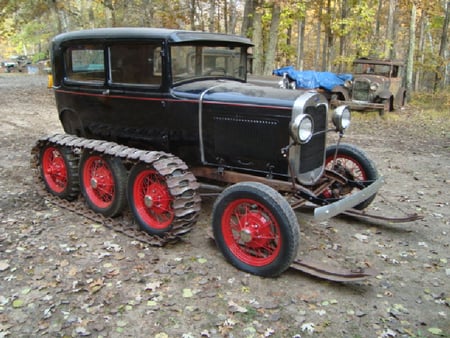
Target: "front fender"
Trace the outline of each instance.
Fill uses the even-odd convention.
[[[379,98],[384,99],[390,99],[392,95],[392,93],[388,90],[384,90],[382,91],[378,94],[378,96]]]
[[[346,87],[342,86],[338,85],[340,86],[335,86],[332,90],[332,98],[333,98],[335,94],[337,96],[336,99],[342,101],[348,101],[350,98],[349,94],[349,90]]]

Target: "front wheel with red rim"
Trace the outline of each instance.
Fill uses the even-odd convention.
[[[130,207],[138,223],[143,230],[152,235],[161,235],[171,229],[175,216],[173,205],[173,197],[170,192],[164,177],[150,165],[144,164],[138,164],[131,170],[128,182],[128,199]]]
[[[327,146],[326,152],[325,167],[327,169],[335,171],[349,180],[361,183],[363,186],[367,186],[378,179],[379,175],[374,162],[360,149],[352,145],[343,143],[345,144]],[[336,183],[332,186],[322,195],[335,199],[340,199],[361,189],[359,189],[349,185],[344,185]],[[374,199],[376,195],[375,193],[366,200],[354,207],[355,208],[361,210],[369,206]],[[336,148],[338,149],[336,154]]]
[[[81,191],[89,207],[96,212],[101,214],[106,217],[113,217],[119,215],[122,211],[126,204],[126,171],[120,159],[93,153],[86,151],[81,155],[80,165]]]
[[[239,269],[256,275],[268,277],[278,276],[288,268],[297,255],[299,239],[299,228],[296,216],[289,204],[277,191],[263,184],[254,182],[242,182],[229,187],[221,193],[214,204],[213,211],[213,229],[214,237],[219,248],[227,260]]]
[[[47,190],[52,194],[61,198],[69,200],[73,200],[79,195],[79,182],[77,166],[78,162],[77,157],[73,154],[69,148],[48,144],[41,149],[39,159],[40,163],[41,177],[42,177]]]

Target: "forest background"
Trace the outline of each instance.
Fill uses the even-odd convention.
[[[410,91],[444,92],[450,83],[450,54],[448,46],[450,7],[450,1],[445,0],[224,0],[47,0],[0,0],[0,59],[7,59],[15,55],[27,55],[35,62],[49,57],[49,40],[58,33],[81,29],[124,26],[159,27],[196,30],[244,35],[253,40],[253,74],[268,75],[276,68],[291,65],[300,70],[332,71],[337,73],[350,72],[352,61],[358,57],[368,57],[404,60],[406,65],[405,82]]]

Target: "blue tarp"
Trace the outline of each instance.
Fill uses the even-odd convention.
[[[336,86],[343,85],[346,80],[352,80],[352,74],[337,74],[329,72],[301,71],[296,70],[291,66],[287,66],[274,70],[273,74],[278,76],[282,76],[286,73],[290,80],[296,82],[296,87],[299,88],[315,89],[316,88],[323,88],[330,91]]]

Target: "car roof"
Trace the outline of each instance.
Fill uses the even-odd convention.
[[[170,43],[204,42],[215,43],[215,42],[224,43],[240,44],[248,46],[253,46],[252,42],[247,38],[239,36],[217,33],[213,33],[160,28],[155,28],[121,27],[119,28],[102,28],[86,30],[74,31],[60,34],[53,38],[53,43],[57,45],[61,44],[67,41],[106,40],[104,41],[117,39],[120,40],[151,39],[164,40]]]
[[[354,60],[353,63],[362,64],[372,64],[389,65],[404,66],[404,62],[401,60],[393,60],[383,59],[365,58],[361,58]]]

